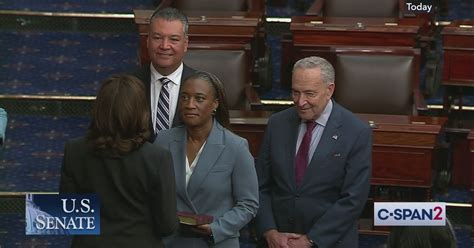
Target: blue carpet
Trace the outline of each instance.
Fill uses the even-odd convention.
[[[89,117],[62,117],[40,116],[16,115],[11,114],[9,117],[8,129],[6,133],[6,148],[4,152],[4,159],[0,165],[0,192],[23,192],[32,191],[36,192],[40,191],[49,192],[58,190],[60,174],[60,168],[62,160],[64,146],[67,140],[78,137],[83,136],[89,123]]]
[[[472,203],[472,200],[471,195],[469,190],[457,188],[448,188],[447,192],[443,194],[436,193],[434,196],[434,201],[447,202],[468,203]]]
[[[0,247],[17,248],[48,248],[46,247],[55,248],[63,248],[70,247],[71,236],[29,236],[25,235],[25,219],[24,214],[0,214],[0,223],[3,223],[0,227]]]
[[[71,1],[49,0],[44,0],[40,1],[34,0],[0,0],[0,9],[5,10],[32,11],[57,12],[75,12],[98,13],[133,13],[133,9],[153,9],[152,0],[89,0]]]
[[[138,44],[138,33],[120,33],[116,34],[108,33],[55,32],[10,32],[0,31],[0,45],[4,48],[0,60],[0,94],[23,94],[46,95],[95,95],[100,81],[112,74],[132,71],[138,66],[137,52]]]
[[[457,247],[460,248],[473,248],[474,246],[473,239],[472,241],[471,234],[471,230],[466,228],[460,228],[454,227],[455,230],[457,242]]]

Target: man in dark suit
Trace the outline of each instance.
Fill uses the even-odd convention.
[[[165,8],[154,12],[150,19],[149,30],[147,41],[148,54],[152,63],[147,64],[132,74],[141,80],[145,85],[147,96],[150,104],[151,122],[150,121],[151,128],[154,132],[150,137],[150,141],[153,142],[158,131],[179,125],[181,122],[177,113],[176,109],[181,82],[187,77],[193,74],[195,70],[183,64],[183,59],[188,46],[188,30],[189,24],[186,16],[175,8]]]
[[[335,89],[334,68],[325,60],[318,57],[308,57],[297,62],[293,68],[292,83],[292,95],[295,106],[273,115],[269,120],[264,139],[258,158],[257,168],[260,192],[260,207],[257,217],[257,231],[267,247],[356,247],[358,243],[357,222],[367,199],[370,185],[371,167],[372,132],[369,126],[352,113],[336,103],[331,97]]]

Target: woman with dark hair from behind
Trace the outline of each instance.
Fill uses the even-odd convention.
[[[74,236],[71,247],[163,247],[161,237],[171,234],[177,229],[178,225],[176,210],[176,196],[174,174],[170,153],[156,145],[146,142],[150,134],[149,125],[149,112],[143,84],[137,78],[127,75],[115,75],[105,79],[100,88],[92,112],[92,120],[86,137],[72,140],[66,144],[61,172],[60,193],[98,193],[101,205],[101,234],[97,236]]]
[[[388,243],[387,248],[457,248],[456,242],[455,233],[451,224],[447,218],[445,226],[399,226],[391,227],[391,231],[388,239]]]

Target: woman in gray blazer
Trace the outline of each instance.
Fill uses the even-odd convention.
[[[247,141],[228,130],[229,122],[229,114],[227,109],[223,85],[215,75],[205,72],[198,72],[184,81],[181,87],[179,102],[179,112],[185,125],[159,132],[155,142],[170,151],[173,159],[176,181],[178,210],[195,214],[204,214],[213,216],[212,223],[189,228],[182,225],[178,234],[165,240],[165,247],[221,247],[226,248],[239,247],[239,230],[243,227],[256,215],[258,207],[258,185],[253,158],[249,151]]]
[[[66,144],[61,172],[60,192],[75,193],[97,193],[101,202],[100,223],[101,235],[95,236],[84,235],[73,237],[72,247],[141,247],[150,248],[163,247],[161,237],[172,234],[178,227],[178,220],[176,212],[176,200],[174,172],[170,153],[162,148],[147,142],[150,133],[149,126],[149,112],[143,84],[136,77],[125,75],[117,75],[106,79],[101,86],[92,111],[92,120],[86,137],[73,140]]]

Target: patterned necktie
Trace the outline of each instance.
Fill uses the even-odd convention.
[[[169,120],[169,110],[170,106],[169,101],[169,91],[168,87],[171,80],[165,77],[158,79],[161,81],[162,85],[161,90],[159,96],[157,107],[155,128],[156,132],[156,133],[162,130],[168,129],[170,127]]]
[[[310,121],[306,122],[306,131],[303,138],[298,150],[297,154],[295,158],[295,177],[296,185],[299,187],[303,179],[304,174],[308,165],[308,160],[309,156],[308,156],[310,145],[312,138],[312,132],[316,125],[317,124],[313,121]]]

